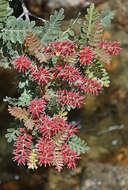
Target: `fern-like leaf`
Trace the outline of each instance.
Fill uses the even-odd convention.
[[[63,166],[63,160],[62,149],[62,145],[64,144],[68,137],[68,130],[63,130],[65,131],[60,132],[54,137],[53,141],[55,144],[55,153],[53,165],[55,165],[57,170],[60,171],[61,171],[61,170]]]
[[[34,33],[29,31],[29,33],[28,31],[26,37],[25,41],[26,47],[27,47],[29,52],[31,55],[35,55],[36,58],[41,62],[46,62],[46,58],[45,54],[41,52],[43,48],[41,47],[43,47],[41,42],[38,38]]]
[[[43,30],[41,36],[41,40],[44,46],[48,44],[46,43],[49,42],[53,41],[58,38],[60,30],[60,26],[62,21],[64,18],[64,10],[63,8],[58,11],[56,11],[53,13],[55,14],[50,16],[50,20],[45,22]]]
[[[7,16],[11,15],[12,11],[12,10],[9,6],[9,4],[7,0],[0,0],[0,22],[5,22],[7,18]]]
[[[24,90],[24,91],[18,99],[9,97],[6,96],[3,100],[4,102],[8,102],[10,104],[14,106],[19,106],[24,107],[28,106],[31,100],[32,100],[32,96],[29,91]],[[19,87],[20,88],[21,88],[20,84]]]
[[[100,17],[102,23],[104,27],[106,27],[111,24],[111,20],[114,18],[115,12],[116,11],[105,10],[101,12]]]
[[[64,60],[64,62],[71,64],[74,64],[77,60],[77,54],[76,53],[72,53],[70,56],[66,56]]]
[[[18,19],[15,18],[17,17],[11,16],[7,19],[6,23],[6,27],[3,30],[2,36],[1,36],[4,42],[11,41],[13,43],[15,43],[20,42],[18,43],[23,44],[24,42],[25,37],[28,30],[32,30],[34,28],[35,24],[35,22],[34,21],[30,22],[29,20],[23,20],[22,18]]]
[[[96,58],[97,59],[98,59],[103,62],[109,64],[110,64],[111,60],[111,56],[108,52],[103,49],[97,48],[96,47],[93,51]]]
[[[84,24],[82,28],[81,39],[82,40],[78,41],[84,45],[87,45],[88,41],[90,38],[91,33],[92,31],[92,27],[93,23],[95,23],[98,19],[99,21],[99,14],[97,10],[95,8],[94,4],[91,4],[90,8],[87,9],[87,15],[85,16],[85,20]]]
[[[13,116],[21,120],[23,119],[26,120],[27,119],[29,115],[28,111],[24,108],[18,107],[13,107],[9,106],[8,109],[9,113]]]
[[[95,59],[93,62],[93,64],[92,64],[86,69],[86,73],[87,77],[93,80],[95,80],[101,84],[101,87],[108,87],[110,83],[109,76],[107,72],[103,66],[104,65],[100,63],[100,61]]]
[[[85,141],[80,138],[76,135],[74,135],[68,142],[69,146],[71,149],[72,150],[78,153],[79,156],[81,153],[84,153],[89,150],[89,148],[85,142]]]
[[[7,142],[10,143],[13,141],[15,141],[18,135],[19,135],[19,131],[18,130],[13,128],[9,128],[8,130],[7,128],[7,133],[5,135],[6,139],[7,137]]]
[[[25,125],[27,129],[32,129],[34,126],[34,121],[29,117],[29,113],[25,108],[17,107],[13,107],[9,106],[8,109],[9,113],[16,118],[17,118],[24,121],[24,125]]]
[[[100,20],[99,20],[93,24],[92,27],[90,36],[89,41],[89,45],[94,48],[95,48],[99,47],[99,43],[101,40],[103,36],[103,28],[102,24]]]

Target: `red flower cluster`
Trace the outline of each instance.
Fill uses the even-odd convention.
[[[23,129],[18,130],[20,131],[20,134],[16,140],[16,143],[15,141],[14,145],[16,148],[16,150],[15,148],[13,152],[14,156],[14,161],[17,161],[19,166],[19,164],[24,164],[24,166],[29,159],[29,155],[31,151],[32,141],[32,136],[28,134],[27,135]]]
[[[60,41],[60,39],[50,42],[50,37],[49,42],[44,48],[40,39],[32,31],[27,33],[24,45],[28,49],[27,54],[29,54],[32,60],[32,63],[28,57],[22,56],[17,58],[11,62],[15,69],[21,72],[26,72],[21,79],[21,85],[18,85],[23,97],[23,101],[26,97],[23,92],[30,94],[30,98],[33,97],[33,100],[28,103],[24,101],[24,108],[20,107],[9,107],[9,113],[17,119],[22,120],[22,126],[25,129],[19,128],[19,133],[15,133],[18,136],[14,145],[15,149],[13,152],[15,160],[20,164],[27,164],[28,168],[35,169],[42,165],[54,165],[59,172],[65,165],[70,168],[75,168],[77,159],[80,159],[79,154],[84,152],[86,145],[78,138],[73,137],[77,130],[77,129],[74,125],[70,125],[67,121],[67,114],[71,109],[78,108],[84,104],[84,100],[87,93],[94,95],[96,95],[102,90],[101,86],[107,86],[109,82],[106,71],[102,66],[102,61],[109,64],[111,55],[119,53],[120,48],[118,42],[108,42],[102,39],[102,26],[101,21],[99,16],[93,24],[99,26],[95,28],[91,28],[91,33],[95,32],[91,39],[92,43],[89,43],[89,37],[86,33],[86,26],[82,26],[80,29],[80,35],[72,37],[74,42],[70,40]],[[95,40],[95,34],[98,34],[98,41],[94,48]],[[94,5],[91,5],[88,13],[92,8],[95,13]],[[12,129],[7,136],[12,135],[13,131]],[[96,80],[90,79],[92,74]],[[69,33],[68,29],[62,34]],[[83,41],[85,36],[86,46]],[[8,103],[14,103],[8,99]],[[36,90],[33,88],[37,83]],[[26,76],[27,83],[24,83]],[[18,102],[22,99],[19,97]],[[59,14],[62,14],[60,10]]]
[[[36,145],[37,151],[37,157],[39,161],[39,165],[45,164],[44,165],[44,166],[54,164],[52,163],[56,163],[56,169],[59,171],[61,171],[63,163],[69,167],[75,168],[75,162],[78,158],[78,154],[69,148],[66,150],[65,151],[65,146],[67,149],[66,141],[77,132],[77,128],[76,127],[72,125],[68,125],[64,119],[62,118],[60,118],[56,115],[52,118],[46,115],[40,115],[39,120],[37,120],[35,121],[35,125],[42,136],[43,137],[39,139]],[[60,157],[61,154],[61,159]]]
[[[70,53],[75,53],[75,48],[77,47],[72,41],[68,40],[61,42],[59,41],[51,42],[49,46],[48,44],[45,48],[44,46],[44,52],[46,53],[51,52],[52,55],[56,55],[57,56],[61,55],[66,56],[66,55],[68,56],[72,54]]]
[[[98,95],[101,90],[102,90],[101,85],[100,83],[95,80],[92,80],[88,78],[84,78],[83,80],[84,82],[84,86],[80,88],[83,90],[83,91],[89,93],[93,95]]]
[[[57,134],[57,133],[65,128],[66,129],[68,129],[68,132],[70,135],[71,136],[75,135],[73,134],[77,132],[77,128],[71,125],[67,125],[65,120],[63,118],[59,118],[59,117],[55,115],[53,118],[51,118],[47,115],[40,115],[39,120],[36,120],[35,123],[39,131],[42,135],[42,136],[48,140],[51,140],[53,136]]]
[[[47,68],[43,68],[43,66],[40,66],[38,69],[37,66],[32,66],[34,67],[31,67],[30,71],[32,75],[33,78],[35,78],[33,79],[37,81],[39,85],[46,84],[49,82],[50,78],[50,73],[48,69]]]
[[[56,72],[58,72],[57,76],[56,77],[63,80],[67,81],[71,84],[77,80],[79,80],[80,77],[80,73],[78,69],[71,66],[67,64],[63,65],[65,66],[58,65],[60,66],[57,65],[55,68]]]
[[[50,165],[56,161],[57,159],[58,163],[58,166],[55,168],[59,170],[57,171],[61,171],[63,163],[64,161],[64,164],[68,166],[70,168],[75,168],[76,166],[76,160],[80,159],[80,158],[76,152],[71,150],[67,144],[65,142],[62,146],[60,151],[59,148],[57,152],[55,152],[55,144],[51,141],[47,141],[41,138],[40,138],[37,144],[37,148],[38,154],[39,163],[40,165],[44,164],[45,168],[47,164]],[[61,164],[59,163],[60,161],[61,159]],[[62,155],[62,159],[61,157]]]
[[[120,50],[121,50],[120,45],[119,47],[119,42],[113,42],[115,43],[104,41],[106,40],[101,40],[103,41],[100,41],[99,45],[101,49],[102,49],[106,50],[109,54],[114,55],[112,54],[117,55],[118,55]]]
[[[66,104],[71,106],[71,105],[75,107],[80,107],[83,103],[84,105],[84,98],[85,98],[84,96],[80,96],[79,92],[73,92],[65,90],[58,90],[57,93],[57,97],[56,101],[60,104]]]
[[[88,46],[86,47],[85,45],[81,50],[78,55],[79,55],[80,63],[81,65],[85,65],[88,64],[88,65],[92,63],[93,57],[93,50]]]
[[[35,99],[30,102],[29,109],[30,113],[32,113],[32,116],[35,118],[39,118],[39,115],[44,111],[46,103],[44,99],[40,98],[41,99]]]
[[[47,139],[40,138],[37,144],[37,153],[39,161],[40,166],[41,165],[44,164],[45,168],[47,164],[50,165],[51,165],[53,160],[54,160],[54,151],[55,147],[54,143],[50,140],[50,141],[45,140]]]
[[[67,144],[65,143],[63,146],[63,158],[65,165],[66,165],[70,168],[75,168],[76,166],[76,160],[80,159],[80,158],[76,152],[71,150]]]
[[[23,54],[23,56],[19,57],[11,62],[11,63],[14,67],[16,69],[21,72],[21,71],[25,72],[28,68],[29,70],[29,68],[31,64],[31,62],[27,56],[26,58]]]

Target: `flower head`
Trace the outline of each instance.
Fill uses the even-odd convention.
[[[80,159],[79,155],[74,151],[70,149],[68,145],[65,143],[63,146],[63,159],[65,164],[70,168],[75,168],[76,166],[76,160]]]
[[[32,114],[34,118],[39,118],[40,114],[44,111],[46,103],[44,99],[40,98],[39,99],[35,99],[31,101],[29,106],[29,110]]]
[[[88,46],[84,46],[81,50],[78,55],[79,55],[80,63],[81,65],[85,65],[88,64],[88,65],[92,63],[93,55],[93,50]]]
[[[101,49],[103,49],[107,51],[110,55],[114,55],[112,54],[117,55],[118,55],[120,50],[121,50],[120,45],[119,47],[119,42],[115,42],[111,43],[113,42],[108,42],[104,40],[101,40],[99,44]]]
[[[58,72],[57,76],[56,77],[60,79],[64,80],[70,83],[71,84],[76,81],[80,78],[80,73],[78,69],[73,67],[73,66],[66,64],[63,66],[59,66],[58,64],[55,68],[56,72]]]
[[[65,90],[58,90],[57,93],[57,97],[56,101],[60,104],[64,104],[71,105],[75,107],[80,107],[83,103],[84,105],[84,96],[80,96],[79,92],[73,92]]]
[[[75,50],[76,46],[72,41],[68,40],[61,42],[56,40],[55,42],[51,42],[49,46],[44,47],[44,52],[46,53],[51,52],[52,55],[56,55],[57,56],[61,55],[64,56],[68,55],[68,57],[71,53],[75,53]]]
[[[33,78],[35,78],[33,79],[37,81],[39,85],[46,84],[49,82],[50,78],[50,73],[48,69],[47,68],[43,68],[43,66],[40,66],[38,69],[37,66],[33,66],[35,67],[31,67],[30,71],[32,75]]]
[[[24,164],[24,166],[29,159],[29,156],[31,152],[32,141],[30,140],[32,140],[32,136],[28,134],[24,133],[20,133],[19,137],[17,138],[15,143],[14,144],[15,148],[16,147],[13,152],[14,156],[14,161],[17,161],[19,166],[19,164]]]
[[[25,72],[28,68],[29,70],[29,68],[31,64],[31,62],[27,56],[26,58],[23,54],[23,56],[17,58],[10,63],[14,66],[15,70],[16,69],[20,71],[20,72],[22,71]]]
[[[40,165],[44,164],[44,166],[48,165],[46,164],[51,165],[54,158],[54,143],[51,141],[47,141],[45,138],[45,140],[42,138],[40,138],[36,146],[37,146],[37,151],[39,163]]]

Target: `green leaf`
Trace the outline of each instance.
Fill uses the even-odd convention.
[[[82,153],[84,153],[88,151],[89,149],[89,148],[85,142],[85,141],[80,138],[76,135],[74,135],[68,142],[69,146],[71,149],[72,150],[73,150],[79,154],[80,155]]]
[[[68,33],[60,32],[59,35],[59,39],[63,41],[68,39],[69,35]]]
[[[82,22],[82,19],[80,17],[79,20],[78,18],[76,22],[79,24],[83,23]]]
[[[52,56],[52,63],[55,65],[57,62],[57,57],[56,56]]]
[[[92,32],[92,26],[99,18],[99,14],[97,10],[95,8],[94,4],[91,4],[90,8],[87,9],[87,15],[85,17],[85,21],[82,27],[81,28],[81,32],[80,37],[85,41],[81,41],[81,38],[79,42],[83,45],[85,45],[85,43],[87,43],[90,38],[90,36]]]
[[[6,139],[7,137],[7,142],[10,143],[13,141],[15,141],[18,135],[19,135],[19,131],[18,130],[13,128],[9,128],[8,130],[7,128],[7,133],[5,135]]]
[[[24,42],[24,38],[25,40],[26,33],[28,30],[32,30],[34,28],[35,24],[35,22],[31,22],[28,20],[23,20],[22,18],[18,19],[15,18],[17,17],[11,16],[7,19],[6,23],[6,27],[3,30],[1,38],[2,36],[4,43],[5,43],[9,41],[15,44],[15,43],[20,42],[18,43],[23,44]]]
[[[68,31],[69,35],[73,37],[75,34],[73,30],[70,30]]]
[[[9,97],[6,96],[3,100],[4,102],[8,102],[10,104],[14,106],[19,106],[24,107],[28,106],[31,100],[32,100],[32,96],[28,90],[28,93],[25,89],[24,91],[18,99]]]
[[[101,20],[104,27],[106,27],[111,24],[111,20],[113,19],[115,15],[115,11],[105,10],[101,12],[100,17]]]
[[[53,13],[55,14],[50,16],[50,20],[45,22],[44,25],[43,32],[42,30],[41,36],[41,40],[44,46],[45,44],[46,46],[47,42],[50,42],[58,38],[60,30],[61,23],[64,18],[64,10],[63,8],[58,11],[56,11]]]

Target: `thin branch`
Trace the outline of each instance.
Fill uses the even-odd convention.
[[[37,16],[29,11],[26,6],[24,2],[24,0],[19,0],[21,4],[23,11],[23,13],[16,19],[22,18],[24,15],[26,18],[26,19],[30,20],[29,16],[30,17],[31,16],[42,21],[42,22],[46,22],[46,20],[42,18]]]

